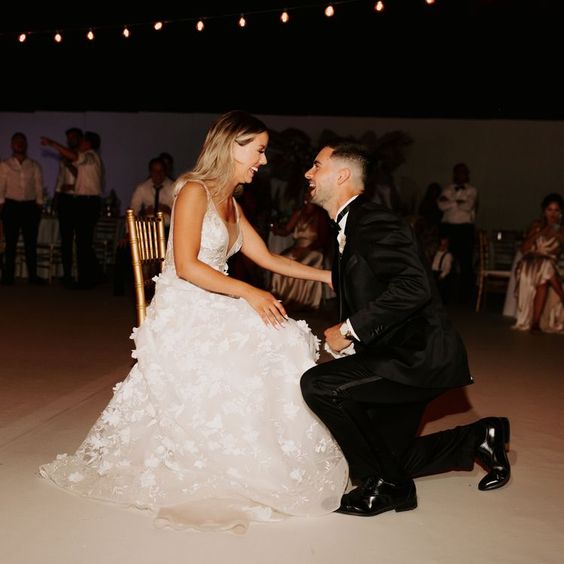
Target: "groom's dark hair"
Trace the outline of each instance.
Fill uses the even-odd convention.
[[[345,160],[352,161],[359,165],[361,170],[361,176],[363,183],[366,183],[367,176],[370,163],[370,155],[366,147],[360,144],[347,141],[337,141],[326,145],[334,150],[330,158],[340,158]]]

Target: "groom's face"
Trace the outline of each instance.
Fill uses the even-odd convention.
[[[336,196],[337,163],[331,157],[333,149],[329,147],[324,147],[318,154],[314,161],[313,166],[304,174],[309,183],[311,202],[316,204],[326,209]]]

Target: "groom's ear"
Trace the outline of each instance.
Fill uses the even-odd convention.
[[[351,169],[349,168],[344,167],[344,168],[339,169],[337,176],[337,183],[340,185],[346,182],[350,179],[352,172],[351,174]]]

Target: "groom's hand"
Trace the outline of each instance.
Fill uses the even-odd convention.
[[[326,342],[333,351],[338,352],[346,348],[350,345],[352,341],[341,334],[340,329],[341,323],[340,323],[326,329],[324,333]]]

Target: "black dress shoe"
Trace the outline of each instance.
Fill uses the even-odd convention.
[[[417,508],[417,500],[415,484],[412,480],[399,484],[388,483],[383,480],[376,477],[369,477],[364,483],[347,494],[343,495],[340,507],[335,511],[345,514],[363,516],[373,516],[387,511],[394,510],[397,512],[411,510]]]
[[[478,489],[482,491],[486,491],[496,489],[505,485],[509,480],[511,472],[510,465],[506,452],[510,437],[510,427],[509,420],[504,417],[490,417],[480,420],[477,424],[481,429],[483,439],[477,448],[476,455],[479,461],[490,472],[479,482]]]

